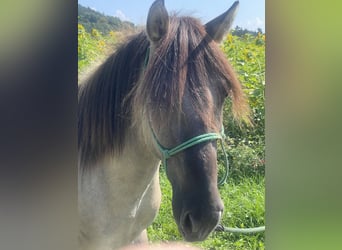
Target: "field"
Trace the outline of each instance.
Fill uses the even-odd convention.
[[[227,227],[235,227],[244,228],[265,225],[265,147],[264,124],[265,117],[264,102],[265,80],[265,34],[252,35],[246,34],[241,36],[228,35],[222,44],[222,49],[234,67],[245,90],[252,112],[253,126],[239,125],[234,122],[230,112],[230,103],[227,99],[224,110],[224,125],[227,137],[225,141],[230,163],[230,171],[227,183],[220,187],[220,193],[225,205],[225,210],[223,215],[222,224]],[[182,240],[172,216],[171,199],[172,194],[170,184],[165,176],[164,169],[161,167],[160,180],[162,191],[162,203],[159,214],[153,224],[148,229],[150,242],[171,241],[178,241]],[[81,73],[95,61],[101,59],[120,38],[120,34],[112,32],[107,36],[102,36],[96,29],[90,34],[79,24],[79,45],[78,49],[79,63],[79,73]],[[223,232],[213,232],[205,242],[193,244],[204,249],[212,250],[235,249],[264,249],[265,232],[251,235],[234,234]],[[222,160],[222,155],[219,151],[218,158]],[[224,168],[219,161],[220,169]]]

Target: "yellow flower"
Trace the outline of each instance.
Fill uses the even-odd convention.
[[[228,34],[226,40],[227,38],[228,43],[232,43],[233,42],[233,38],[232,34],[228,33],[230,34]]]
[[[85,29],[83,25],[79,24],[78,25],[78,33],[84,33],[85,31]]]
[[[100,32],[96,29],[92,29],[91,34],[93,37],[98,38],[100,37]]]

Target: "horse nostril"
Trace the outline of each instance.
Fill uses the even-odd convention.
[[[193,233],[197,231],[197,229],[194,223],[194,219],[190,212],[186,212],[183,217],[182,224],[183,229],[185,233]]]

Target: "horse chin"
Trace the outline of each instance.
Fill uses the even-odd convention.
[[[206,233],[200,233],[202,234],[195,233],[197,234],[191,233],[186,233],[182,231],[181,230],[182,237],[186,240],[184,241],[191,242],[195,242],[204,241],[208,236],[211,231],[210,231]]]
[[[201,241],[205,240],[208,236],[216,227],[220,221],[224,207],[222,200],[220,198],[218,193],[215,193],[215,189],[210,191],[211,197],[205,197],[207,192],[201,192],[198,197],[184,197],[184,192],[180,192],[173,184],[173,194],[172,205],[174,218],[177,224],[179,231],[185,240],[190,242]]]

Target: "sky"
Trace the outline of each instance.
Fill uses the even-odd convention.
[[[106,15],[119,17],[122,20],[132,22],[137,25],[145,25],[148,11],[154,0],[78,0],[78,3],[85,7],[89,7],[97,11]],[[224,12],[233,4],[234,0],[165,0],[165,5],[169,13],[176,12],[185,15],[190,15],[201,19],[203,23],[205,23],[216,17]],[[265,0],[240,0],[240,6],[233,27],[238,26],[254,31],[260,28],[265,32]]]

